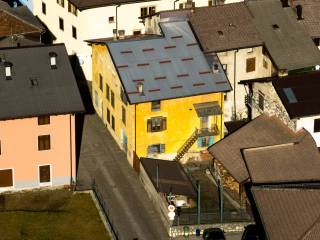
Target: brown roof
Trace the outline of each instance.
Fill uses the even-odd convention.
[[[153,184],[157,190],[156,178],[157,180],[157,166],[158,164],[159,187],[158,192],[169,194],[170,193],[178,195],[183,195],[195,197],[196,193],[195,189],[193,186],[191,181],[186,174],[183,169],[178,162],[174,161],[163,160],[147,158],[141,158],[141,163],[143,167]]]
[[[288,76],[281,78],[274,79],[272,82],[273,85],[285,108],[291,119],[296,118],[316,115],[320,115],[320,100],[319,96],[320,88],[320,71],[313,72],[299,75]]]
[[[250,176],[251,182],[255,184],[260,183],[273,183],[296,182],[301,182],[320,181],[320,155],[315,142],[310,133],[306,132],[299,140],[299,142],[286,144],[254,148],[247,149],[243,150],[243,156]]]
[[[196,8],[193,14],[190,15],[190,22],[205,52],[217,52],[225,50],[237,49],[241,48],[257,46],[263,44],[253,23],[252,16],[244,2],[234,3],[210,7],[204,7]]]
[[[320,1],[318,0],[291,0],[292,4],[291,3],[292,8],[296,11],[296,6],[300,4],[303,8],[302,13],[303,20],[299,20],[299,22],[305,29],[309,34],[312,37],[320,37]]]
[[[289,187],[288,188],[276,187],[252,187],[251,191],[266,233],[267,239],[272,240],[318,240],[320,235],[320,221],[319,223],[320,215],[320,192],[319,188],[317,189]]]
[[[241,153],[241,149],[288,143],[293,142],[300,136],[306,132],[303,130],[296,134],[281,122],[278,118],[261,115],[226,137],[217,143],[213,145],[208,149],[215,159],[221,163],[226,169],[240,184],[250,177]]]
[[[68,0],[73,4],[80,10],[84,10],[88,9],[101,7],[108,6],[116,5],[121,4],[127,4],[139,2],[144,2],[157,1],[155,0]]]

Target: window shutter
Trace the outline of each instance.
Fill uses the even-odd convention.
[[[147,132],[151,132],[151,119],[148,119],[147,122]]]
[[[161,122],[162,124],[161,128],[162,130],[166,130],[167,128],[167,122],[165,117],[163,117]]]

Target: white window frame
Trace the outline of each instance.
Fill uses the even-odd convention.
[[[38,182],[40,187],[48,186],[52,186],[52,164],[39,164],[37,165],[38,169]],[[40,167],[43,166],[47,166],[49,165],[50,167],[50,182],[41,183],[40,180]]]

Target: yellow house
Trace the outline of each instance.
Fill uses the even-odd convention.
[[[108,42],[104,39],[89,41],[92,46],[93,58],[93,80],[92,84],[93,98],[93,104],[98,114],[122,149],[126,151],[130,163],[134,165],[136,157],[153,157],[180,160],[186,152],[199,152],[223,137],[223,93],[231,89],[229,82],[217,58],[212,58],[214,69],[210,68],[187,22],[183,21],[159,23],[164,35],[158,36],[142,36],[129,38]]]

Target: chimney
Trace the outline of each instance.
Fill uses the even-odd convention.
[[[297,19],[299,20],[303,20],[302,13],[302,4],[301,6],[300,4],[296,6],[297,14]]]
[[[213,73],[218,73],[219,71],[219,65],[215,63],[213,66]]]
[[[125,37],[125,30],[118,30],[119,39],[124,39]]]
[[[139,82],[139,84],[138,82],[136,86],[137,88],[137,89],[141,96],[142,95],[144,94],[143,83]]]
[[[281,0],[282,4],[283,9],[284,8],[289,7],[288,2],[288,0]]]
[[[113,39],[116,40],[117,40],[118,36],[117,38],[117,29],[113,29]]]

